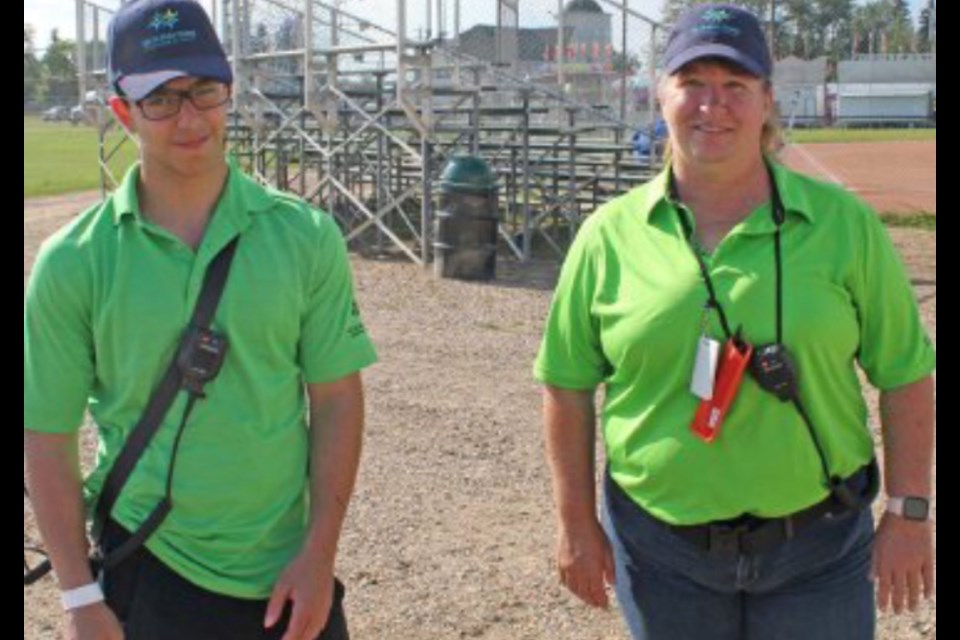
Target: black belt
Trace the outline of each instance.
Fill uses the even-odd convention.
[[[665,525],[671,532],[703,550],[720,555],[756,554],[766,552],[795,537],[800,531],[821,520],[838,517],[869,505],[876,495],[879,483],[876,464],[872,462],[855,473],[842,483],[855,494],[862,497],[860,504],[852,505],[839,500],[833,493],[820,502],[798,512],[783,517],[766,519],[748,515],[731,520],[689,526]]]

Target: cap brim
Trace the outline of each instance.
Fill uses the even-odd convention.
[[[226,59],[221,56],[207,56],[178,59],[161,59],[156,61],[152,68],[141,69],[139,73],[122,76],[117,82],[117,87],[126,97],[135,102],[142,99],[167,82],[177,78],[191,76],[222,81],[231,85],[233,81],[232,71]]]
[[[731,61],[744,69],[748,72],[760,78],[767,78],[769,74],[761,65],[732,47],[722,44],[712,43],[691,48],[678,55],[667,64],[664,70],[667,75],[672,75],[689,63],[705,58],[719,58]]]
[[[187,74],[181,71],[176,71],[168,70],[146,73],[136,74],[123,77],[117,83],[119,88],[123,95],[135,102],[144,98],[152,92],[167,82],[174,79],[186,76]]]

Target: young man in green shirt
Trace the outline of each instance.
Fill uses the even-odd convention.
[[[344,241],[331,217],[290,196],[261,187],[226,160],[224,149],[232,73],[204,9],[190,0],[139,0],[123,5],[110,24],[109,46],[114,115],[138,138],[142,157],[111,198],[87,211],[46,242],[36,262],[26,296],[24,316],[24,441],[28,483],[37,519],[69,613],[71,637],[151,639],[347,638],[347,631],[333,575],[337,545],[359,462],[363,422],[362,370],[377,359],[357,311]],[[139,552],[102,578],[107,602],[87,562],[86,507],[94,503],[107,474],[171,360],[195,307],[208,265],[222,248],[240,238],[225,290],[211,326],[231,342],[223,368],[191,414],[179,445],[171,489],[173,510]],[[107,537],[123,540],[137,530],[163,496],[186,394],[181,392],[125,485],[106,527]],[[96,469],[84,483],[78,465],[78,432],[86,410],[98,426],[100,443]]]

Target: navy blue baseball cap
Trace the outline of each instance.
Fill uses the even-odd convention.
[[[731,61],[757,77],[770,79],[773,69],[773,61],[761,24],[753,13],[730,4],[706,4],[697,6],[682,14],[671,32],[663,58],[664,70],[669,76],[690,62],[704,58],[719,58]]]
[[[121,6],[110,22],[107,37],[109,81],[118,93],[134,101],[138,101],[163,84],[178,77],[191,76],[213,79],[232,85],[233,75],[222,46],[206,12],[196,0],[134,0]]]

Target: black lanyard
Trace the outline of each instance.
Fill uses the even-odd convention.
[[[772,205],[772,216],[775,227],[774,240],[776,279],[775,307],[776,323],[776,344],[783,344],[783,290],[782,229],[785,219],[785,210],[771,165],[766,164],[770,185]],[[693,253],[701,272],[701,276],[708,293],[708,306],[716,310],[726,338],[730,340],[734,336],[725,311],[716,294],[716,290],[706,264],[698,250],[690,244]],[[693,231],[689,222],[678,209],[677,214],[689,245],[692,241]],[[672,201],[681,202],[672,171],[669,175],[669,190]]]
[[[774,245],[776,276],[775,310],[776,316],[776,344],[757,348],[766,354],[774,353],[780,360],[779,364],[787,364],[792,381],[787,387],[777,388],[766,384],[755,371],[754,376],[763,389],[774,394],[782,401],[789,401],[794,405],[806,427],[820,460],[826,486],[835,500],[849,508],[860,508],[871,502],[876,492],[875,461],[869,465],[868,471],[872,473],[870,485],[865,492],[854,486],[856,474],[847,479],[843,479],[831,473],[824,449],[813,423],[800,398],[796,380],[796,372],[783,341],[783,283],[782,228],[785,221],[785,210],[771,164],[766,163],[770,184],[773,222],[775,226]],[[727,316],[717,297],[715,288],[703,258],[692,244],[693,230],[688,221],[678,209],[677,213],[697,262],[709,296],[708,306],[716,309],[727,339],[739,340],[739,332],[735,335],[731,330]],[[672,172],[669,177],[669,190],[671,198],[678,203],[680,199]],[[757,364],[758,351],[754,349],[753,364]]]
[[[787,394],[780,393],[781,389],[772,388],[755,372],[754,376],[763,389],[773,393],[782,401],[789,401],[794,405],[806,427],[820,459],[826,486],[837,500],[848,507],[860,507],[873,497],[860,495],[852,489],[847,482],[831,473],[824,449],[813,423],[800,398],[796,382],[796,373],[783,341],[783,286],[782,229],[785,219],[785,211],[771,165],[766,165],[770,183],[773,221],[775,225],[774,244],[776,275],[775,311],[776,315],[776,343],[758,348],[766,353],[774,352],[780,360],[779,364],[785,364],[791,371],[792,382],[785,387]],[[717,297],[715,288],[706,265],[700,253],[690,244],[701,272],[702,278],[709,295],[708,306],[716,309],[727,339],[740,340],[738,331],[736,336],[731,330],[727,316]],[[678,210],[678,215],[689,244],[694,234],[689,222]],[[669,184],[671,199],[680,202],[676,184],[671,173]],[[757,350],[755,350],[753,364],[757,364]]]

